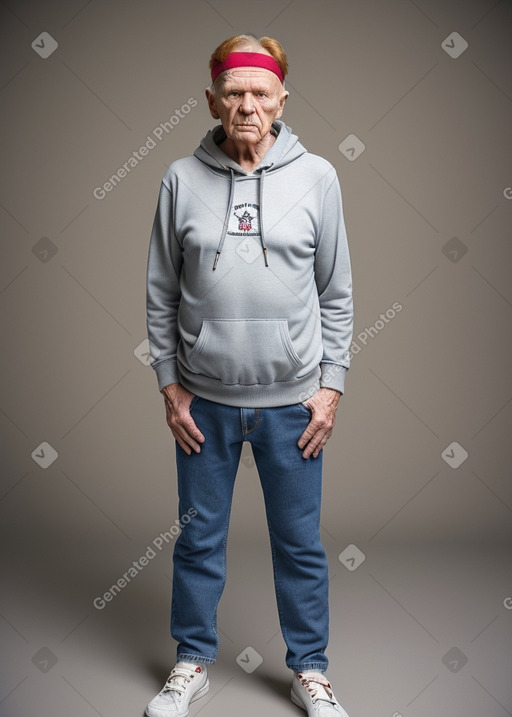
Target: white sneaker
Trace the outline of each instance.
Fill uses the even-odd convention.
[[[330,683],[322,673],[313,671],[307,671],[294,675],[291,690],[291,698],[292,702],[307,711],[308,717],[348,717],[348,715],[338,702],[334,695],[332,687]]]
[[[203,696],[208,692],[209,684],[206,666],[187,662],[179,661],[171,671],[162,690],[147,706],[145,714],[149,717],[186,717],[189,713],[189,703]]]

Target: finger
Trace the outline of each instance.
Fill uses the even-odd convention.
[[[309,443],[306,447],[302,454],[303,458],[307,459],[312,455],[314,448],[314,446]]]
[[[192,448],[197,454],[200,450],[199,443],[205,442],[205,437],[198,428],[189,412],[184,413],[182,412],[178,413],[173,408],[171,403],[166,400],[166,419],[173,435],[180,443],[184,447],[183,442]],[[190,450],[186,452],[190,455]]]
[[[312,455],[313,455],[313,458],[317,458],[326,443],[327,442],[322,442],[315,450]]]
[[[176,440],[180,446],[187,454],[187,455],[191,455],[192,451],[189,445],[186,443],[178,436],[173,433],[173,436],[174,434]]]
[[[316,433],[316,427],[312,425],[313,419],[311,420],[301,436],[300,437],[297,444],[301,450],[304,447]]]
[[[322,447],[321,443],[316,446],[314,445],[310,442],[307,446],[302,455],[306,459],[312,456],[315,458],[317,457]]]
[[[318,457],[318,456],[323,448],[324,448],[333,432],[331,428],[325,435],[324,435],[319,444],[315,449],[313,453],[313,457]]]
[[[181,439],[197,453],[199,453],[201,448],[199,444],[183,425],[179,424],[174,424],[173,429],[174,427],[173,433],[177,439]]]
[[[316,458],[319,454],[324,445],[325,445],[330,434],[330,432],[318,430],[308,444],[306,448],[303,453],[303,458],[308,458],[311,454]]]
[[[205,438],[190,414],[181,417],[181,423],[189,434],[193,438],[200,442],[204,442]]]
[[[318,444],[319,440],[317,431],[311,437],[300,449],[304,448],[302,455],[306,459],[310,457],[313,452]]]

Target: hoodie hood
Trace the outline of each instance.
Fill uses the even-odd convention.
[[[263,213],[263,192],[265,174],[276,170],[294,161],[307,152],[306,148],[301,144],[298,138],[282,120],[275,120],[272,124],[270,131],[276,138],[275,142],[266,154],[259,165],[251,172],[245,170],[234,160],[229,157],[219,146],[227,136],[221,123],[207,132],[194,152],[195,157],[221,176],[230,176],[230,193],[223,226],[212,269],[215,270],[223,247],[233,202],[236,174],[246,176],[258,175],[259,181],[260,227],[260,238],[265,264],[268,268],[267,248],[265,243]]]

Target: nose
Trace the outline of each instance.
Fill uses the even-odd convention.
[[[240,105],[240,110],[246,114],[252,114],[254,111],[254,105],[252,97],[252,93],[247,92],[243,94]]]

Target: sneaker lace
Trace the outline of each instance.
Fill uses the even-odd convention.
[[[335,704],[336,702],[330,682],[320,677],[310,676],[306,677],[299,673],[298,677],[303,686],[311,693],[312,702],[314,703],[318,700],[326,701]]]
[[[180,668],[174,667],[167,679],[162,691],[164,693],[177,692],[180,697],[186,689],[187,685],[195,675],[190,671]]]

